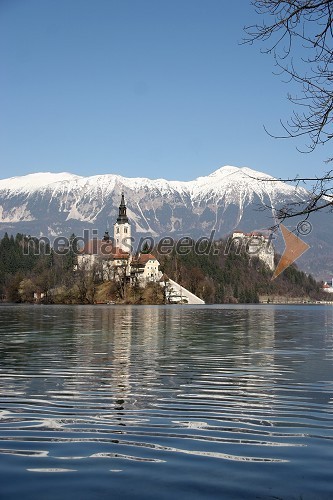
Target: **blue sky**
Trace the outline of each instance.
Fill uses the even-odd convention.
[[[224,165],[246,166],[278,176],[309,175],[326,171],[324,161],[330,154],[326,146],[310,154],[300,154],[295,146],[304,147],[305,139],[294,141],[273,139],[266,134],[263,124],[273,133],[280,134],[279,120],[288,118],[293,110],[285,95],[292,89],[275,74],[272,58],[260,53],[260,46],[240,45],[244,26],[258,20],[249,0],[106,0],[0,0],[0,178],[41,171],[67,171],[81,175],[115,173],[130,177],[136,176],[185,180],[208,174]]]

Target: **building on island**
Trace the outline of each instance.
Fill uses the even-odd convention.
[[[159,270],[159,262],[155,256],[151,254],[144,254],[142,253],[137,256],[133,257],[131,261],[131,272],[134,276],[138,277],[142,280],[149,281],[158,281],[162,277],[162,273]]]
[[[133,255],[132,251],[131,226],[127,214],[127,210],[124,197],[124,193],[122,193],[118,216],[113,227],[113,238],[111,238],[107,230],[102,239],[95,238],[87,242],[79,253],[77,267],[89,271],[97,269],[104,279],[114,279],[126,277],[128,282],[138,280],[143,284],[148,281],[158,281],[162,275],[159,270],[159,263],[155,256],[143,254]]]
[[[130,284],[137,284],[144,286],[149,282],[155,282],[160,284],[165,290],[166,302],[175,303],[204,304],[204,301],[187,290],[183,287],[162,274],[159,268],[160,264],[157,258],[152,253],[140,253],[134,254],[132,248],[131,225],[127,215],[127,210],[125,202],[124,193],[122,193],[118,216],[113,227],[113,239],[106,230],[102,240],[95,238],[86,242],[84,246],[79,253],[77,260],[77,270],[89,272],[98,272],[103,280],[116,280],[126,282]]]
[[[127,210],[124,197],[124,193],[122,193],[121,198],[121,202],[119,208],[119,213],[116,221],[114,225],[114,243],[116,248],[126,252],[128,251],[131,245],[131,227],[127,215]]]

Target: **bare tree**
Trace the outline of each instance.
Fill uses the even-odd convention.
[[[126,292],[127,276],[127,263],[124,263],[119,265],[115,265],[112,267],[113,277],[113,281],[116,286],[117,294],[120,299],[124,299],[125,297]]]
[[[258,41],[264,43],[263,52],[271,54],[280,73],[287,75],[290,80],[300,85],[301,91],[299,95],[287,95],[295,108],[291,117],[287,122],[281,122],[283,132],[280,138],[291,138],[306,136],[309,141],[303,152],[311,152],[319,145],[325,144],[333,138],[333,0],[251,0],[257,13],[262,16],[262,23],[245,27],[246,37],[244,42],[251,43]],[[282,219],[299,215],[308,215],[315,211],[321,210],[328,207],[332,209],[333,197],[333,171],[329,170],[324,176],[315,176],[311,178],[298,177],[279,180],[302,182],[312,182],[309,199],[303,204],[285,207],[276,214]],[[328,163],[333,160],[332,154],[327,160]]]

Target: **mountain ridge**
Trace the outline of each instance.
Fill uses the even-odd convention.
[[[32,192],[42,187],[47,188],[57,187],[56,184],[60,185],[64,182],[69,183],[71,182],[79,185],[90,184],[90,185],[99,184],[101,180],[105,180],[105,184],[109,184],[116,180],[123,182],[133,187],[148,184],[159,186],[165,185],[169,185],[175,188],[180,186],[189,188],[189,192],[196,185],[202,186],[209,184],[211,179],[214,182],[224,180],[228,177],[240,174],[256,181],[257,175],[259,181],[266,181],[273,180],[283,185],[287,184],[265,173],[254,170],[247,167],[238,167],[226,165],[205,176],[200,176],[192,180],[185,181],[169,180],[162,178],[152,179],[145,177],[126,177],[119,174],[98,174],[91,176],[82,176],[68,172],[53,173],[51,172],[40,172],[0,179],[0,190],[19,186],[19,189]],[[42,177],[42,182],[39,181]]]

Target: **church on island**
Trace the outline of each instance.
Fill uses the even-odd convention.
[[[96,238],[89,241],[84,247],[78,257],[78,267],[82,269],[91,270],[95,267],[100,269],[104,279],[127,278],[129,282],[139,281],[143,284],[149,281],[158,281],[162,278],[162,274],[159,270],[159,263],[155,256],[149,253],[140,253],[134,256],[132,252],[131,226],[127,215],[127,211],[124,196],[122,192],[118,216],[114,224],[113,239],[110,238],[108,231],[106,231],[102,240]]]
[[[77,269],[89,272],[98,272],[104,280],[121,280],[133,285],[138,283],[139,285],[144,287],[147,283],[152,282],[158,283],[165,288],[165,295],[168,303],[204,304],[204,301],[177,283],[165,276],[159,269],[160,263],[153,254],[141,252],[134,255],[132,248],[131,226],[127,214],[127,210],[125,202],[124,193],[122,193],[118,216],[114,224],[113,235],[113,240],[110,236],[108,231],[106,231],[102,240],[95,238],[88,241],[80,251],[77,260]]]

